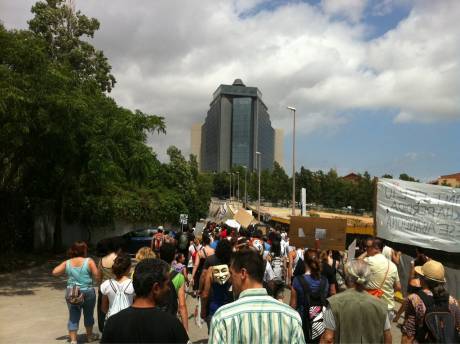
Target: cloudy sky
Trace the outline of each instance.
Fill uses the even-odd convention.
[[[312,0],[308,1],[254,0],[135,0],[75,0],[76,9],[99,20],[102,26],[92,41],[110,60],[117,83],[112,95],[121,105],[166,117],[168,131],[166,137],[151,136],[150,143],[163,159],[166,147],[176,145],[187,155],[190,150],[190,130],[192,123],[203,121],[213,93],[219,84],[231,84],[235,78],[241,78],[247,86],[258,86],[269,109],[273,125],[285,130],[285,166],[290,167],[292,118],[286,109],[287,104],[297,108],[297,164],[312,169],[336,168],[340,174],[368,171],[373,175],[408,173],[426,181],[443,174],[460,172],[460,9],[460,0]],[[0,20],[9,28],[26,28],[33,0],[0,0]]]

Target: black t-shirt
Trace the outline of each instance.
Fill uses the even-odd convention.
[[[183,326],[179,320],[171,314],[164,312],[157,308],[138,308],[130,307],[123,310],[109,318],[105,325],[101,341],[101,343],[188,343],[188,336]]]
[[[323,262],[322,264],[322,268],[321,275],[327,278],[329,285],[335,284],[336,282],[336,280],[335,269],[328,264]]]

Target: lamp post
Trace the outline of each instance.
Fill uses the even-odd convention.
[[[231,203],[232,193],[232,176],[230,172],[228,172],[230,179],[229,195],[229,200]]]
[[[295,216],[295,129],[296,123],[295,125],[296,113],[296,108],[294,107],[288,106],[287,109],[292,111],[293,113],[293,132],[292,153],[292,216]]]
[[[257,208],[258,216],[258,220],[260,223],[260,217],[261,219],[260,213],[260,209],[261,191],[261,186],[260,182],[261,172],[261,152],[256,152],[257,158],[258,156],[257,162],[258,160],[258,204]]]
[[[245,175],[244,192],[244,208],[248,207],[247,206],[247,166],[243,166],[243,167],[245,170]]]
[[[236,172],[237,176],[237,198],[238,206],[239,208],[240,196],[239,180],[239,171]]]

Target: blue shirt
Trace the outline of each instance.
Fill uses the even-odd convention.
[[[66,263],[66,273],[68,277],[67,284],[68,287],[71,287],[75,285],[80,287],[81,290],[91,289],[93,285],[91,273],[89,269],[88,264],[89,258],[86,258],[84,261],[82,266],[78,267],[72,267],[70,263],[70,258]]]
[[[219,240],[216,240],[212,242],[209,246],[215,250],[217,247]]]
[[[304,294],[302,286],[298,279],[303,277],[299,276],[293,279],[293,287],[295,290],[297,294],[297,307],[304,304]],[[320,286],[320,280],[315,279],[310,275],[303,275],[304,280],[305,279],[309,286],[312,293],[314,293],[318,291]],[[327,298],[328,294],[329,286],[326,277],[321,277],[325,279],[325,287],[323,291],[324,297]]]

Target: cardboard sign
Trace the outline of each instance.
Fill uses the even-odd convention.
[[[292,216],[290,222],[290,227],[288,235],[290,239],[291,244],[298,248],[311,248],[315,247],[317,232],[320,237],[324,237],[321,241],[321,249],[341,250],[345,250],[347,219],[316,218],[297,216]]]

